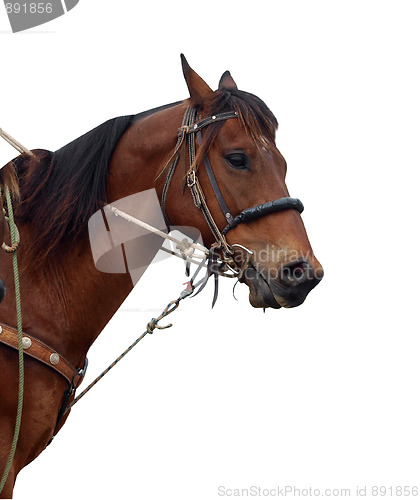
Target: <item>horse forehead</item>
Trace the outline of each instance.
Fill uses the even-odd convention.
[[[259,139],[258,144],[254,141],[252,134],[241,121],[240,119],[231,119],[226,121],[219,135],[223,146],[228,147],[233,144],[237,145],[241,142],[243,149],[253,150],[257,149],[264,153],[276,151],[279,155],[275,142],[272,137],[262,136],[257,139]]]
[[[235,146],[244,148],[249,149],[256,149],[257,147],[249,132],[246,129],[239,119],[231,119],[227,120],[218,135],[219,140],[220,144],[224,147],[235,147]]]

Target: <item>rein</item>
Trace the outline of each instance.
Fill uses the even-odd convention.
[[[178,298],[170,302],[164,309],[158,318],[152,318],[147,325],[146,329],[136,340],[97,377],[69,404],[63,407],[63,415],[71,410],[72,407],[89,391],[129,352],[148,334],[153,334],[154,330],[157,329],[163,330],[172,327],[172,323],[164,326],[159,325],[159,321],[173,312],[178,308],[180,301],[189,296],[193,293],[194,287],[191,279],[186,289],[182,291]]]

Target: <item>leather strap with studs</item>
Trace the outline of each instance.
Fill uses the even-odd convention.
[[[76,387],[81,381],[82,375],[82,371],[74,367],[72,363],[45,343],[26,333],[23,333],[22,342],[24,354],[29,356],[39,361],[54,370],[66,379],[70,385],[74,384]],[[18,333],[17,329],[0,322],[0,342],[18,351]]]

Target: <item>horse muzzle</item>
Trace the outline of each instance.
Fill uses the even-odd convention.
[[[277,309],[281,307],[289,308],[296,307],[302,304],[311,290],[320,282],[323,276],[323,272],[322,267],[316,270],[307,260],[302,260],[281,266],[279,271],[275,273],[259,267],[255,262],[251,262],[249,266],[244,270],[241,281],[245,282],[250,289],[249,299],[252,306],[258,308],[267,308],[269,307]]]

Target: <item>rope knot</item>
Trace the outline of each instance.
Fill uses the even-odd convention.
[[[152,318],[148,324],[146,329],[147,333],[152,334],[153,334],[153,332],[158,326],[158,321],[156,318]]]
[[[176,246],[176,249],[180,250],[181,255],[184,259],[188,258],[192,256],[194,252],[194,249],[191,243],[185,238]]]
[[[156,328],[161,330],[166,329],[172,327],[172,323],[164,326],[160,326],[158,323],[159,321],[171,313],[178,307],[180,299],[176,299],[176,300],[170,302],[167,307],[166,307],[158,318],[152,318],[147,325],[146,329],[146,333],[151,334],[153,334],[153,332]]]
[[[4,242],[1,244],[1,248],[7,253],[13,254],[19,249],[20,245],[20,235],[17,227],[14,221],[13,216],[11,217],[4,215],[6,221],[9,226],[10,231],[12,240],[12,244],[10,246]],[[6,196],[10,196],[9,191],[7,188]],[[13,207],[8,207],[11,209]]]

